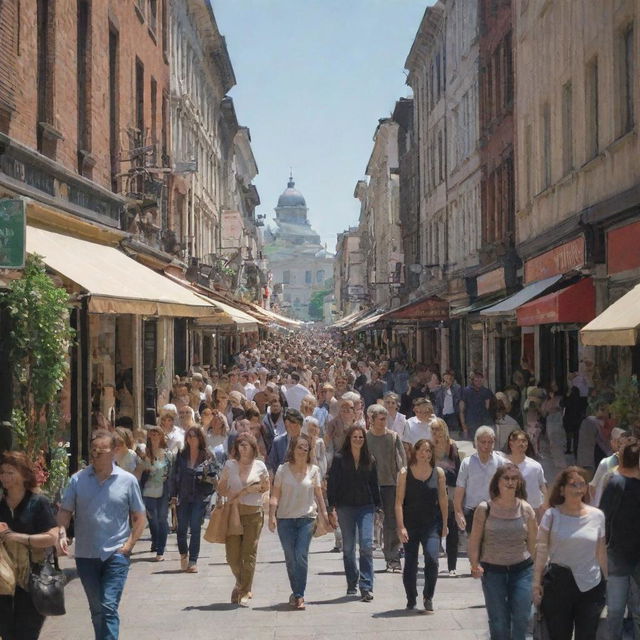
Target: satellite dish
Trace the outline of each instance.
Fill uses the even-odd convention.
[[[415,274],[419,274],[422,272],[423,268],[421,264],[410,264],[408,267],[410,272]]]

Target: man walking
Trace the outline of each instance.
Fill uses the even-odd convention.
[[[455,382],[455,375],[453,371],[449,370],[444,373],[442,380],[442,384],[434,390],[433,395],[434,409],[437,417],[444,419],[451,434],[459,431],[459,425],[458,412],[460,401],[462,398],[462,389],[460,385]]]
[[[301,432],[303,420],[303,416],[298,410],[292,409],[286,409],[284,417],[284,423],[286,432],[274,438],[266,463],[268,469],[272,476],[274,476],[279,466],[285,462],[289,445],[292,438],[299,436]]]
[[[471,384],[462,390],[462,397],[459,403],[459,414],[461,427],[465,438],[473,440],[477,429],[481,426],[493,426],[494,420],[490,410],[490,404],[494,397],[492,392],[484,385],[484,376],[482,372],[478,370],[474,370],[470,380]]]
[[[72,515],[75,515],[76,563],[78,574],[88,599],[96,640],[116,640],[119,636],[119,621],[118,608],[130,566],[130,555],[146,524],[145,508],[138,483],[134,476],[114,464],[115,442],[114,435],[104,429],[92,433],[90,444],[90,465],[72,476],[69,486],[65,492],[57,518],[62,552],[67,553],[69,544],[66,534]],[[130,517],[133,526],[128,525]]]

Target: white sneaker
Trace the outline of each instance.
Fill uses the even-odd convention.
[[[457,571],[455,570],[450,570],[449,573],[449,577],[458,577]]]

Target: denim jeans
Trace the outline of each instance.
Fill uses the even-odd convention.
[[[491,640],[525,640],[531,609],[533,564],[505,566],[505,571],[492,569],[483,564],[484,572],[482,579],[482,585],[489,622]]]
[[[400,557],[400,541],[397,533],[397,529],[395,513],[395,507],[396,485],[388,485],[386,486],[380,486],[380,491],[382,502],[384,515],[383,526],[383,550],[386,563],[387,562],[399,561]]]
[[[607,605],[607,623],[609,635],[609,640],[620,640],[623,636],[623,626],[625,607],[629,607],[629,612],[633,618],[635,637],[640,639],[640,563],[632,571],[630,575],[609,575],[607,581],[606,595]]]
[[[159,498],[145,497],[143,498],[147,513],[152,542],[152,547],[156,549],[156,554],[160,556],[164,555],[168,534],[168,505],[169,501],[168,494]]]
[[[358,584],[361,591],[372,591],[374,578],[373,567],[373,533],[375,509],[374,505],[366,505],[364,506],[341,506],[336,509],[343,540],[343,559],[348,589],[356,588]],[[359,546],[359,563],[356,563],[355,547],[357,535]]]
[[[424,572],[425,579],[423,593],[423,598],[433,599],[438,573],[438,566],[439,558],[441,525],[439,521],[435,525],[423,530],[407,529],[409,540],[404,545],[405,559],[403,573],[403,582],[408,604],[415,605],[417,598],[417,582],[418,560],[420,545],[422,545],[425,563]]]
[[[575,627],[575,640],[596,640],[599,621],[606,599],[606,582],[603,578],[597,586],[585,592],[579,590],[570,569],[551,563],[543,578],[543,597],[541,606],[551,640],[570,640]]]
[[[288,576],[293,595],[297,598],[304,597],[306,587],[308,570],[308,555],[315,522],[315,518],[278,518],[277,523],[278,535],[284,552]]]
[[[179,552],[182,555],[189,554],[189,562],[197,563],[200,547],[201,529],[206,507],[206,503],[202,501],[190,502],[179,502],[177,509],[177,540]],[[187,534],[190,529],[191,536],[187,547]]]
[[[119,622],[118,607],[124,588],[130,565],[130,557],[119,553],[115,553],[103,561],[98,558],[76,558],[77,571],[88,600],[96,640],[117,640],[119,636]]]

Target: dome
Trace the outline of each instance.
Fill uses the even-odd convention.
[[[306,208],[306,202],[302,194],[294,188],[296,186],[291,175],[286,190],[279,196],[277,207],[302,207]]]

